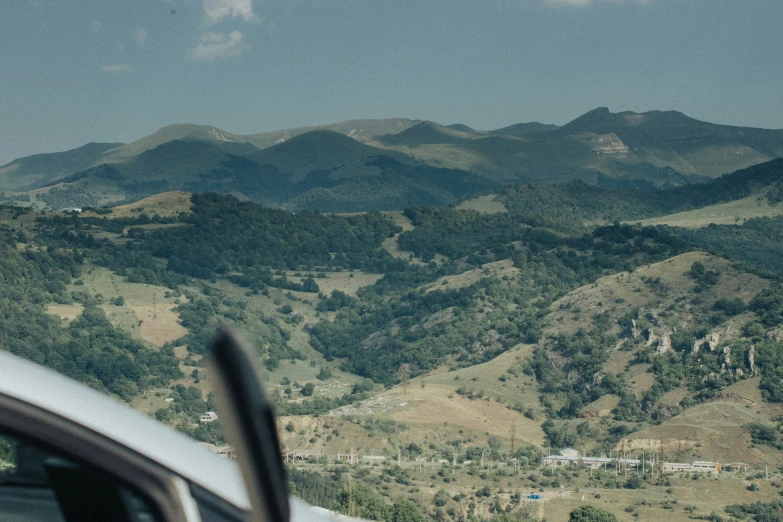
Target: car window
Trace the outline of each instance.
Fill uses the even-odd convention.
[[[44,521],[49,522],[103,521],[120,522],[154,522],[162,520],[156,513],[154,504],[118,477],[43,446],[36,442],[9,434],[0,433],[0,520],[18,522]]]
[[[196,485],[192,484],[190,488],[193,499],[196,501],[202,522],[245,522],[247,519],[247,514],[233,505],[223,500],[207,490]]]

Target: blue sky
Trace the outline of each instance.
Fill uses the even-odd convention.
[[[562,124],[599,105],[619,110],[676,109],[698,119],[736,125],[783,128],[783,8],[782,0],[276,0],[15,0],[4,3],[0,20],[0,164],[28,154],[69,149],[91,141],[132,141],[170,123],[208,123],[236,133],[250,133],[357,118],[408,117],[492,129],[527,120]]]

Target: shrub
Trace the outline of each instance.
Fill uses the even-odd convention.
[[[569,518],[569,522],[617,522],[617,519],[615,515],[602,509],[591,506],[581,506],[571,511]]]

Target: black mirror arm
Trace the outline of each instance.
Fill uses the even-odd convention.
[[[274,411],[264,392],[254,354],[241,344],[233,333],[223,328],[211,345],[211,366],[218,385],[217,401],[220,407],[219,416],[231,442],[235,447],[256,520],[289,522],[290,514],[287,480],[281,454]]]

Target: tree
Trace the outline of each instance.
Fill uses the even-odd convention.
[[[442,507],[446,505],[449,499],[449,494],[444,490],[442,489],[435,493],[433,500],[433,504],[437,507]]]
[[[301,389],[301,394],[304,396],[308,397],[313,395],[315,389],[315,385],[312,383],[306,383]]]
[[[618,522],[618,521],[615,515],[605,510],[591,506],[584,505],[572,510],[569,516],[569,522]]]
[[[627,480],[624,486],[627,489],[640,489],[644,487],[644,484],[641,478],[637,475],[633,475]]]
[[[405,499],[401,499],[394,503],[393,508],[393,522],[425,522],[424,518],[413,503],[409,500]]]
[[[331,378],[332,374],[328,367],[322,367],[316,377],[319,380],[325,381]]]
[[[495,436],[491,436],[487,441],[487,445],[490,451],[490,456],[493,458],[498,458],[500,450],[502,446],[502,442],[499,437]]]

